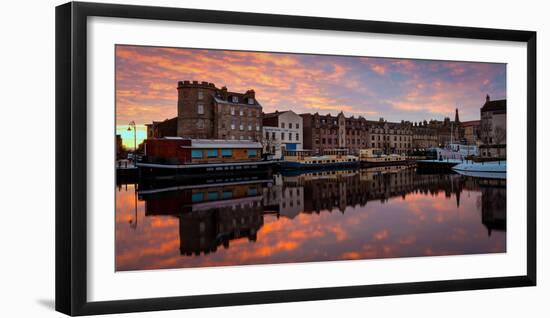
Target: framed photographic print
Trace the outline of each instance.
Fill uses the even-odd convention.
[[[171,8],[71,2],[56,8],[56,310],[71,315],[82,315],[421,293],[536,285],[536,32]]]

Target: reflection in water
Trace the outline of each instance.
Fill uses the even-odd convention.
[[[389,170],[347,170],[314,172],[291,176],[275,175],[269,178],[254,180],[227,180],[217,183],[139,190],[137,199],[134,185],[122,185],[117,188],[116,203],[116,270],[127,270],[257,264],[442,255],[506,252],[506,180],[493,180],[475,179],[454,174],[434,175],[417,174],[415,169],[394,167]]]

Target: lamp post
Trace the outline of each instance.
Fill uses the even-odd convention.
[[[133,158],[134,164],[136,161],[136,125],[134,121],[131,121],[127,130],[130,131],[133,129],[134,133],[134,149]]]

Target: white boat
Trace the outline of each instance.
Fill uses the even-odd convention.
[[[458,173],[463,175],[482,178],[499,179],[506,179],[506,161],[477,162],[467,161],[456,165],[452,169]]]

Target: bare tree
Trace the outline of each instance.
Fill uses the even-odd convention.
[[[489,120],[485,119],[482,118],[480,128],[480,135],[481,139],[484,144],[489,144],[489,139],[491,131],[491,124]]]
[[[496,126],[493,133],[493,141],[496,146],[497,144],[497,153],[500,158],[500,146],[506,143],[506,131],[500,126]]]
[[[280,144],[279,140],[273,138],[267,139],[269,138],[263,138],[261,142],[262,145],[265,153],[269,153],[270,154],[275,155],[276,150],[279,149],[280,145]]]

